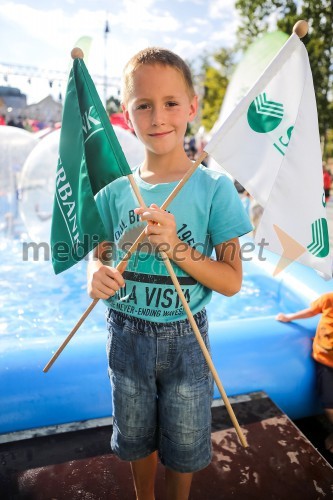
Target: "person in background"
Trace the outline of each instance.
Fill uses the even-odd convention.
[[[251,196],[248,192],[236,179],[234,183],[236,189],[238,193],[244,208],[246,212],[250,219],[252,219],[252,211]]]
[[[328,202],[330,197],[330,193],[332,181],[332,175],[326,165],[326,162],[323,162],[323,179],[325,198],[325,203],[327,203]]]
[[[276,317],[277,320],[283,322],[290,322],[295,320],[309,318],[321,314],[318,324],[312,347],[312,356],[315,360],[316,366],[317,392],[329,421],[333,426],[333,291],[322,295],[318,299],[311,303],[309,308],[288,314],[279,313]],[[326,449],[333,453],[333,432],[325,440]]]
[[[197,157],[197,151],[195,147],[193,146],[192,148],[191,146],[187,152],[187,154],[188,158],[192,160],[193,161],[195,161]]]

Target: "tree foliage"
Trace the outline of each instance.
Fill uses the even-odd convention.
[[[284,28],[279,28],[286,33],[290,35],[293,26],[298,19],[296,2],[292,0],[251,0],[251,3],[247,0],[236,0],[235,5],[240,14],[241,19],[241,23],[238,29],[238,44],[241,49],[245,49],[260,35],[267,32],[272,26],[272,14],[280,20],[285,23]]]
[[[318,111],[319,127],[321,135],[327,136],[327,130],[333,128],[332,100],[333,96],[333,12],[331,0],[304,0],[297,11],[297,1],[291,0],[251,0],[237,0],[235,5],[240,14],[241,22],[238,33],[239,46],[244,49],[253,42],[255,38],[272,27],[272,12],[277,20],[276,27],[290,35],[295,22],[299,19],[306,19],[309,24],[309,32],[303,40],[307,48],[314,82]]]
[[[204,94],[202,99],[201,122],[205,129],[209,131],[217,120],[229,81],[230,74],[233,67],[233,52],[227,49],[223,48],[221,50],[213,55],[213,64],[209,64],[207,58],[204,63],[204,78],[203,82],[204,90]]]

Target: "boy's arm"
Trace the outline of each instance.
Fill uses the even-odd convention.
[[[94,249],[93,254],[93,259],[89,261],[87,273],[87,287],[89,296],[94,299],[107,299],[115,294],[120,288],[125,286],[125,282],[120,272],[116,269],[105,264],[106,256],[111,252],[111,245],[107,242],[103,242]]]
[[[173,253],[171,252],[169,256],[183,270],[203,285],[217,292],[227,296],[231,296],[235,294],[240,290],[242,283],[242,263],[240,257],[240,247],[238,238],[234,238],[215,247],[216,255],[216,260],[208,257],[182,242],[179,246],[179,250]]]
[[[215,247],[216,255],[216,260],[211,259],[188,245],[177,237],[175,220],[173,215],[161,209],[153,203],[149,208],[145,207],[135,209],[135,212],[141,216],[141,220],[146,220],[148,224],[145,230],[150,242],[159,250],[163,250],[171,260],[172,260],[183,270],[203,285],[226,296],[232,296],[240,290],[242,282],[242,264],[240,256],[240,248],[238,238],[235,238],[220,244]]]
[[[276,316],[276,320],[283,322],[290,322],[299,319],[304,319],[312,317],[318,314],[317,312],[310,308],[306,308],[308,309],[301,310],[294,313],[286,314],[280,313]]]

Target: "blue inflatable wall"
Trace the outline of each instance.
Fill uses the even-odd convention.
[[[318,317],[293,323],[283,324],[274,320],[278,311],[290,312],[307,307],[312,300],[321,294],[331,290],[332,281],[326,282],[313,271],[295,263],[275,278],[271,277],[278,257],[270,255],[264,262],[257,258],[243,265],[245,276],[255,284],[231,299],[215,294],[207,309],[210,320],[210,337],[213,361],[226,391],[229,396],[262,390],[291,418],[299,418],[317,413],[321,410],[315,396],[314,364],[311,358],[311,339],[314,335]],[[106,332],[99,335],[89,333],[89,317],[47,374],[43,373],[43,368],[68,332],[60,336],[36,338],[19,346],[8,339],[0,342],[0,433],[15,431],[109,416],[112,414],[110,387],[108,382],[105,348]],[[251,317],[247,317],[247,302],[256,300],[259,313],[252,307]],[[267,316],[261,309],[269,305]],[[78,318],[73,318],[73,327]],[[215,397],[220,397],[216,388]],[[228,314],[231,305],[233,312]],[[99,308],[98,313],[103,314]]]

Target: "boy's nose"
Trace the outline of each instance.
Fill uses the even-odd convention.
[[[156,108],[153,112],[152,117],[152,125],[155,126],[159,126],[164,124],[163,110],[156,110]]]

